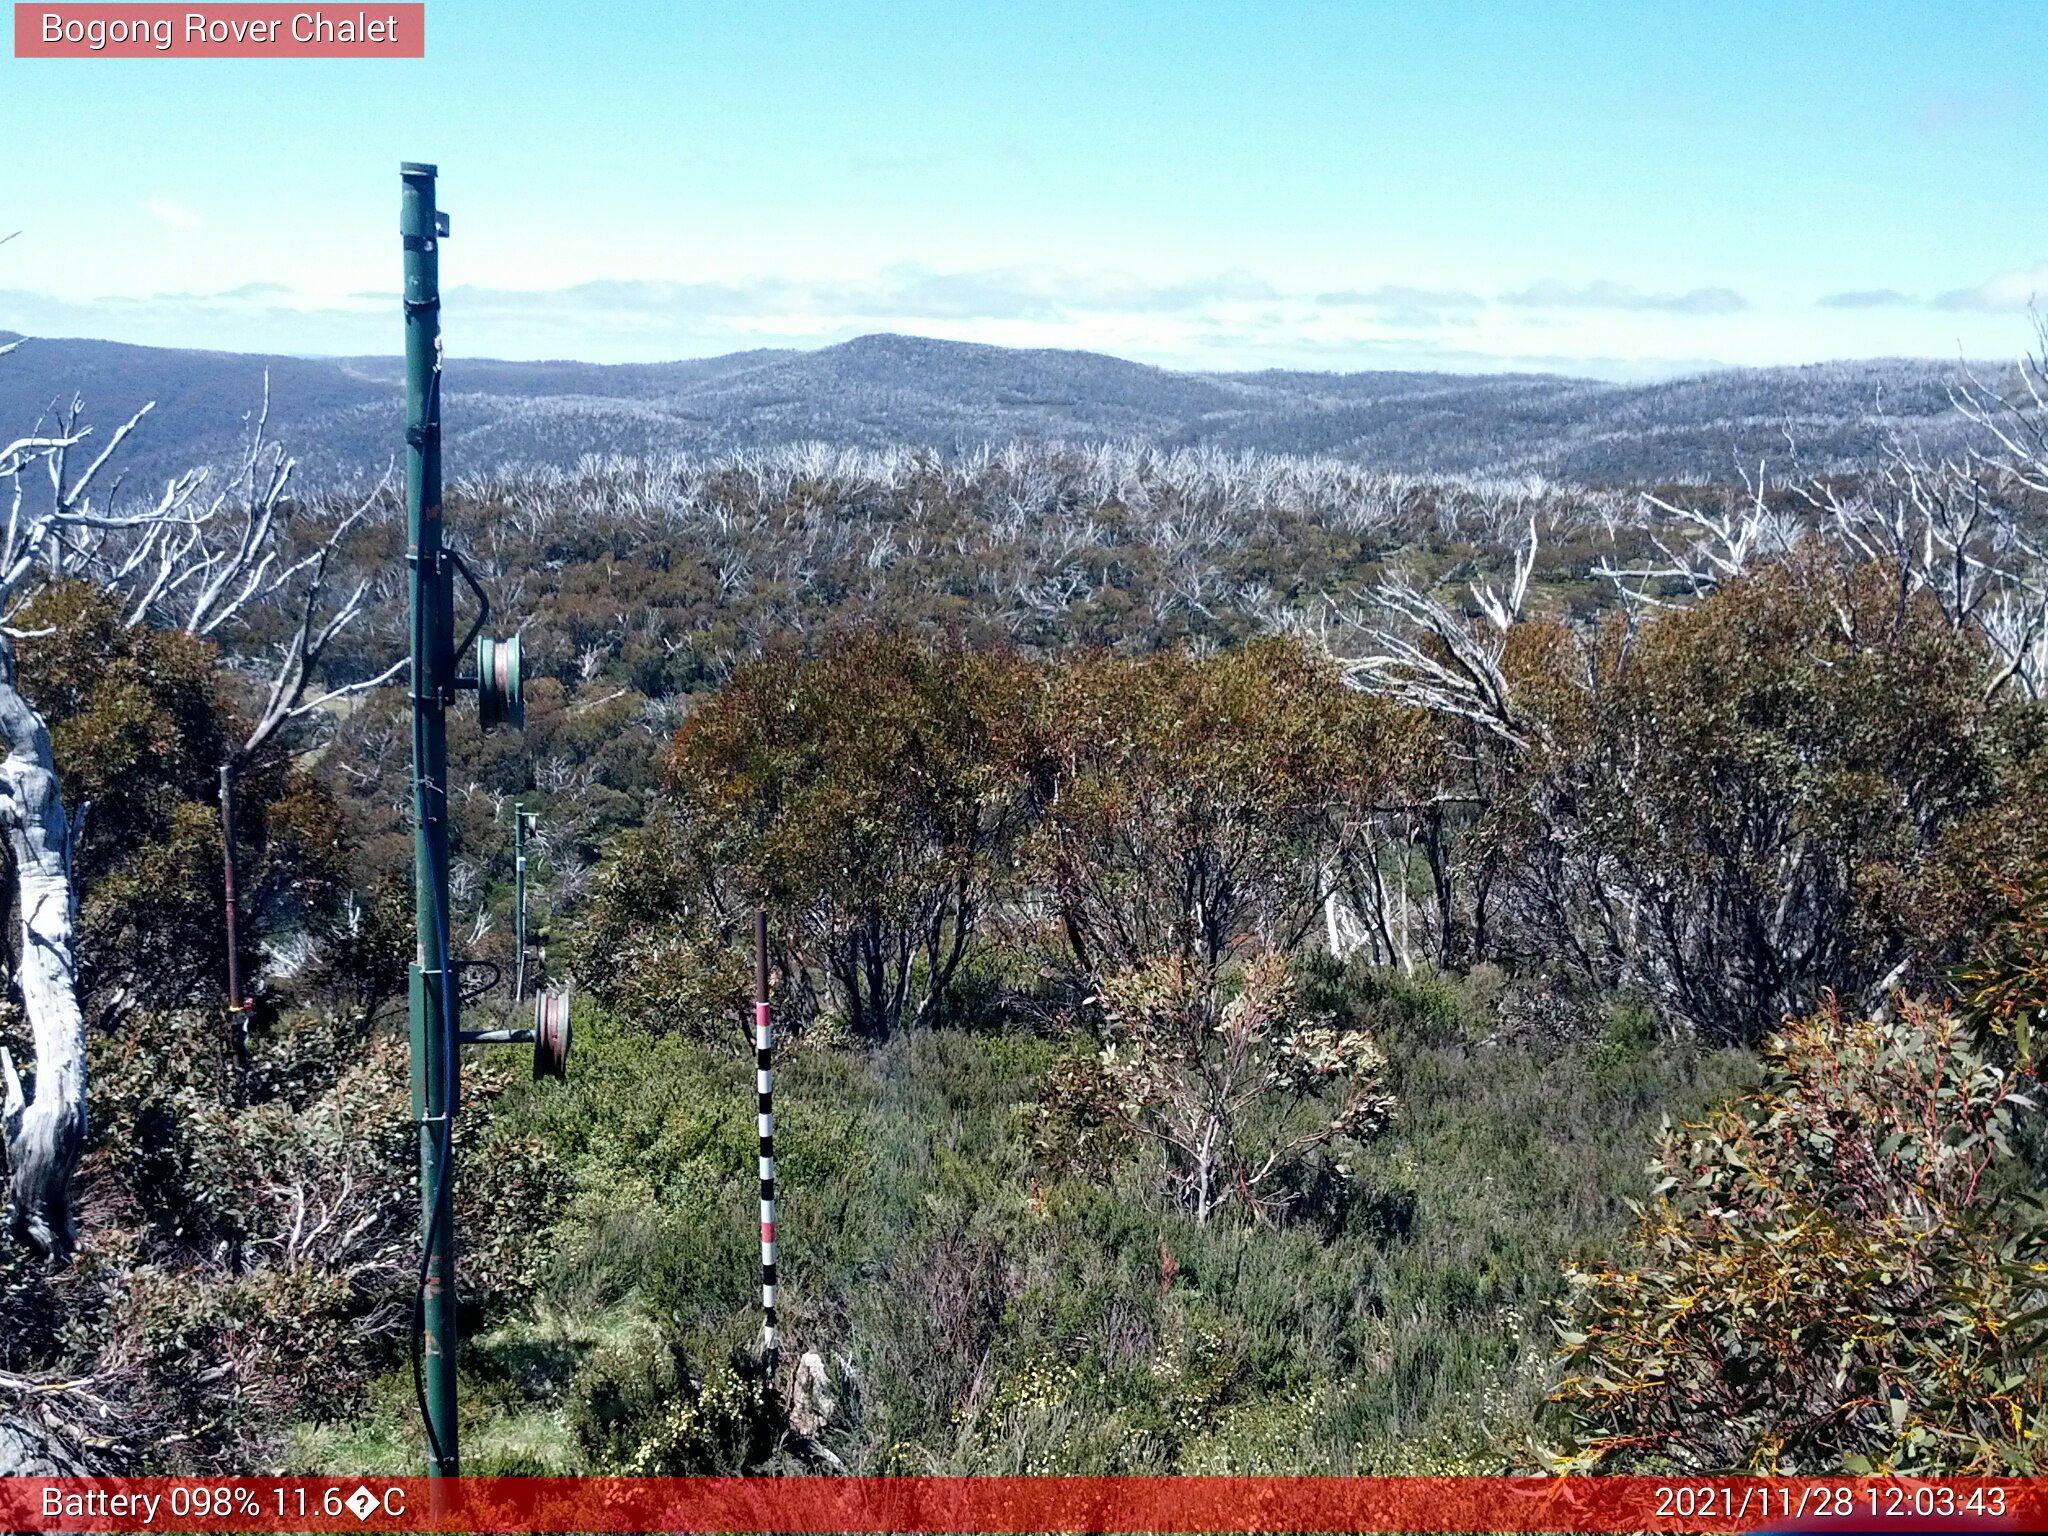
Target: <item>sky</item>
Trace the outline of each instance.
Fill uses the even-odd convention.
[[[1,330],[240,351],[364,355],[398,350],[398,162],[437,162],[454,231],[441,256],[447,347],[458,355],[644,362],[833,341],[885,329],[1007,345],[1090,348],[1176,368],[1533,369],[1620,378],[1857,356],[2010,357],[2029,344],[2031,300],[2047,300],[2048,2],[1739,4],[1320,0],[976,3],[427,0],[424,60],[0,60],[0,138],[11,164],[0,207]]]

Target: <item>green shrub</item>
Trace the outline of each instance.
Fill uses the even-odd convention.
[[[107,1227],[69,1274],[22,1280],[8,1310],[43,1333],[37,1366],[84,1373],[125,1425],[122,1453],[160,1472],[235,1470],[273,1462],[289,1426],[350,1420],[370,1407],[373,1383],[402,1357],[418,1243],[417,1154],[404,1043],[388,1033],[362,1034],[356,1022],[288,1015],[275,1032],[253,1039],[243,1104],[226,1099],[225,1044],[187,1015],[145,1013],[92,1042],[91,1108],[97,1136],[83,1167]],[[456,1193],[466,1322],[473,1324],[526,1295],[538,1281],[562,1200],[560,1165],[549,1149],[507,1129],[494,1111],[507,1079],[503,1063],[469,1062],[457,1156],[491,1175],[463,1180]]]
[[[218,1002],[226,995],[226,934],[221,832],[216,799],[219,768],[246,727],[229,701],[234,681],[211,640],[129,624],[115,597],[79,581],[48,587],[14,617],[26,634],[19,648],[20,688],[48,720],[54,757],[68,804],[90,807],[71,861],[78,889],[77,952],[80,1001],[90,1019],[109,1025],[136,1009],[163,1011]],[[237,816],[244,975],[258,974],[262,938],[293,931],[325,935],[350,884],[339,810],[328,790],[281,752],[248,765],[238,782]]]
[[[1392,1113],[1393,1102],[1382,1086],[1386,1061],[1369,1033],[1303,1010],[1299,981],[1284,956],[1259,953],[1225,975],[1177,956],[1105,978],[1099,993],[1105,1043],[1092,1064],[1069,1055],[1047,1079],[1039,1136],[1041,1146],[1069,1135],[1071,1155],[1101,1161],[1116,1138],[1147,1144],[1157,1155],[1166,1195],[1201,1222],[1232,1203],[1256,1214],[1276,1215],[1298,1204],[1317,1172],[1346,1171],[1336,1154],[1379,1133]]]
[[[823,1048],[809,1035],[783,1053],[779,1075],[784,1369],[815,1348],[850,1390],[826,1440],[855,1472],[1063,1472],[1500,1470],[1543,1395],[1546,1355],[1532,1321],[1558,1290],[1561,1260],[1620,1231],[1657,1111],[1741,1074],[1740,1062],[1672,1043],[1607,1082],[1586,1069],[1594,1044],[1522,1039],[1497,1028],[1489,985],[1316,966],[1302,993],[1337,1026],[1403,1042],[1384,1068],[1405,1112],[1351,1158],[1350,1196],[1283,1225],[1193,1220],[1160,1201],[1142,1165],[1124,1153],[1097,1170],[1056,1167],[1032,1153],[1043,1084],[1062,1047],[1032,1032],[904,1031],[884,1045]],[[500,1367],[507,1344],[478,1340],[465,1354],[476,1445],[527,1445],[534,1415],[561,1411],[575,1427],[569,1465],[627,1469],[645,1446],[649,1465],[716,1467],[737,1444],[737,1427],[703,1432],[702,1386],[735,1360],[750,1360],[758,1342],[751,1077],[745,1058],[677,1036],[654,1038],[579,1004],[577,1068],[568,1083],[516,1088],[497,1102],[501,1133],[553,1147],[569,1187],[543,1283],[542,1317],[574,1317],[577,1343],[553,1345],[546,1368]],[[397,1392],[373,1411],[401,1424],[409,1411]]]
[[[616,1016],[651,1034],[673,1034],[738,1050],[750,1024],[751,968],[738,915],[718,912],[705,900],[705,883],[711,878],[697,856],[696,833],[669,809],[661,809],[643,826],[624,833],[611,845],[592,900],[573,930],[571,962],[578,981]]]
[[[766,1454],[770,1425],[758,1378],[746,1379],[731,1365],[694,1375],[685,1356],[659,1342],[644,1340],[600,1351],[589,1360],[571,1384],[567,1410],[568,1424],[591,1465],[608,1471],[643,1476],[738,1474]]]
[[[1565,1465],[1677,1467],[1689,1471],[2035,1473],[2048,1463],[2048,1308],[2048,1227],[2040,1198],[2023,1188],[2011,1143],[2015,1120],[2035,1109],[2022,1080],[1979,1054],[1956,1016],[1911,1002],[1882,1020],[1851,1020],[1832,1010],[1789,1027],[1773,1044],[1762,1092],[1661,1138],[1653,1168],[1659,1177],[1629,1254],[1616,1265],[1571,1270],[1572,1295],[1561,1329],[1568,1372],[1551,1400]]]
[[[1588,1068],[1605,1082],[1620,1079],[1647,1059],[1659,1041],[1658,1021],[1653,1009],[1637,1000],[1621,998],[1612,1005],[1598,1043],[1588,1058]]]
[[[1873,1001],[1884,984],[1926,985],[1961,958],[1983,916],[1967,888],[1983,884],[1980,855],[2007,862],[2023,854],[2028,837],[1995,837],[1983,824],[2017,788],[2012,771],[2039,736],[2041,713],[1989,688],[1989,649],[1883,561],[1849,561],[1814,544],[1726,583],[1697,604],[1656,614],[1625,639],[1619,621],[1588,644],[1562,638],[1516,680],[1547,729],[1475,834],[1500,888],[1492,897],[1509,955],[1573,972],[1597,987],[1646,997],[1715,1038],[1755,1042],[1829,993]]]

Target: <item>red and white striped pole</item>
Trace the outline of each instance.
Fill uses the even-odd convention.
[[[767,1390],[773,1392],[778,1352],[777,1291],[773,1085],[773,1034],[768,988],[767,911],[761,907],[756,914],[756,993],[754,1035],[757,1080],[759,1149],[763,1375]]]

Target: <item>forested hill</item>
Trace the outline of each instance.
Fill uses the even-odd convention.
[[[1625,385],[1550,375],[1391,372],[1202,374],[1169,371],[1090,352],[1015,349],[875,334],[814,351],[758,351],[647,366],[451,359],[445,411],[451,470],[476,472],[524,462],[571,466],[586,454],[658,455],[818,440],[845,445],[922,444],[949,451],[1014,439],[1118,440],[1337,456],[1391,471],[1526,474],[1590,483],[1735,476],[1738,465],[1787,465],[1789,440],[1808,469],[1868,458],[1880,434],[1876,411],[1936,449],[1949,434],[1952,363],[1894,360],[1718,372],[1658,383]],[[400,439],[401,360],[394,357],[321,359],[151,348],[88,340],[30,339],[0,365],[0,417],[26,425],[79,392],[103,432],[152,398],[158,407],[124,458],[131,476],[145,480],[230,456],[269,371],[272,431],[298,456],[308,481],[346,480],[381,468]]]

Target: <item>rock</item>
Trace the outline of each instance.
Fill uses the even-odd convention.
[[[824,1362],[816,1352],[806,1352],[801,1356],[795,1373],[789,1419],[791,1428],[804,1438],[814,1440],[831,1421],[838,1407]]]
[[[77,1477],[91,1475],[90,1470],[57,1434],[33,1418],[20,1414],[0,1415],[0,1477]]]

